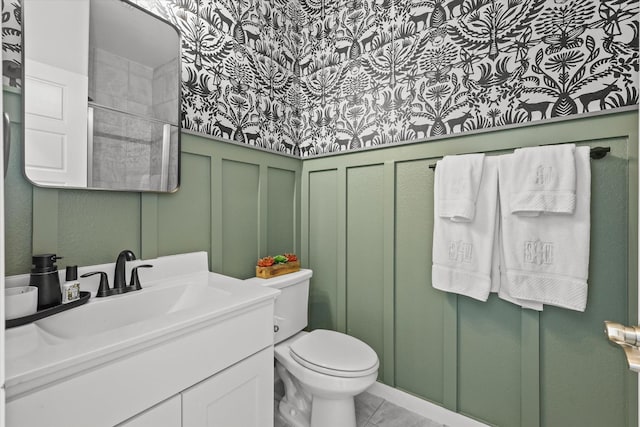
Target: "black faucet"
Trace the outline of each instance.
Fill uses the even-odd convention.
[[[129,286],[126,285],[125,278],[125,269],[126,261],[131,261],[136,260],[135,254],[130,250],[124,250],[119,253],[116,262],[114,277],[114,284],[113,289],[109,287],[108,279],[106,273],[97,271],[84,274],[80,277],[87,277],[98,274],[101,276],[99,288],[96,294],[97,297],[104,297],[142,289],[139,279],[137,270],[140,268],[149,268],[154,266],[148,264],[138,265],[131,271],[131,281]]]
[[[135,254],[130,250],[124,250],[119,253],[116,262],[114,276],[114,280],[113,289],[118,293],[126,292],[126,286],[125,269],[126,261],[136,260]]]

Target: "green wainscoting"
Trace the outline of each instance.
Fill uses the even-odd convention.
[[[10,275],[30,272],[31,254],[35,252],[53,252],[65,257],[58,265],[76,264],[83,265],[114,262],[119,250],[130,248],[140,257],[145,258],[194,251],[208,251],[213,271],[241,278],[254,276],[256,258],[277,252],[299,252],[301,162],[297,159],[238,146],[191,134],[182,134],[181,188],[177,193],[171,194],[48,189],[35,187],[25,180],[21,171],[20,93],[4,90],[4,106],[12,120],[12,146],[8,176],[5,182],[5,216],[6,272]]]
[[[631,111],[443,139],[434,141],[305,160],[302,171],[302,254],[314,271],[311,288],[310,328],[330,327],[366,340],[377,352],[381,360],[380,381],[492,425],[508,427],[637,426],[637,375],[628,371],[622,350],[609,344],[603,334],[603,321],[609,319],[628,324],[637,324],[637,231],[638,111]],[[547,306],[542,313],[523,310],[492,295],[486,303],[434,290],[431,285],[431,257],[433,214],[433,171],[427,167],[446,154],[485,152],[491,155],[506,153],[517,147],[571,142],[583,145],[611,147],[611,153],[602,160],[592,160],[592,225],[588,309],[582,313]]]

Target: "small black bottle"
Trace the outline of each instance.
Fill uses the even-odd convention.
[[[31,270],[30,285],[38,287],[38,302],[37,309],[40,310],[52,307],[61,304],[62,297],[58,272],[55,262],[63,257],[58,257],[54,254],[39,254],[32,257],[33,268]]]

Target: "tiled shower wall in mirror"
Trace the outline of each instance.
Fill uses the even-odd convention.
[[[444,135],[618,108],[638,104],[638,0],[381,0],[138,0],[134,2],[176,24],[182,35],[183,128],[217,137],[303,157],[436,137]],[[20,86],[20,17],[18,0],[3,1],[3,65],[5,85]]]

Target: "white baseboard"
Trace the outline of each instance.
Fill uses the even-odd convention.
[[[478,421],[459,414],[400,390],[386,385],[376,381],[367,391],[392,403],[405,408],[413,412],[449,427],[488,427],[487,425]]]

